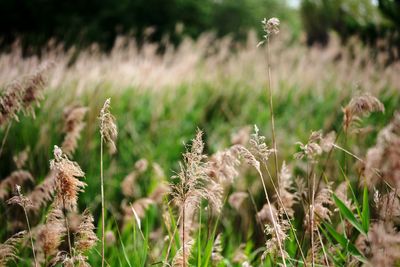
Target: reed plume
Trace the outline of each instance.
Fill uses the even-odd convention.
[[[187,240],[186,243],[183,243],[182,246],[177,252],[172,262],[172,267],[182,267],[189,266],[189,259],[188,255],[190,255],[194,242],[193,240]]]
[[[13,160],[17,168],[18,169],[22,169],[25,165],[29,157],[30,148],[28,147],[22,151],[18,153],[19,154],[13,156]]]
[[[384,107],[382,103],[375,97],[368,93],[364,93],[351,99],[347,106],[343,108],[343,112],[344,116],[343,121],[343,126],[346,131],[354,123],[361,120],[361,117],[369,115],[372,112],[384,112]]]
[[[42,254],[43,259],[45,266],[49,258],[56,256],[59,251],[59,247],[62,242],[67,230],[64,224],[63,212],[60,208],[56,206],[52,206],[47,216],[46,223],[39,228],[38,233],[36,239],[36,244]]]
[[[112,115],[110,111],[110,106],[111,100],[109,97],[105,102],[100,112],[100,117],[99,115],[100,123],[100,131],[102,140],[109,146],[109,152],[113,155],[116,151],[116,147],[115,143],[117,138],[118,133],[116,124],[114,116]]]
[[[54,195],[56,191],[56,182],[55,178],[56,174],[56,171],[50,170],[50,172],[41,183],[36,186],[27,196],[31,201],[33,205],[29,208],[33,210],[33,211],[37,212],[41,209],[40,208],[44,206],[53,199]]]
[[[54,159],[50,161],[50,166],[51,170],[55,171],[56,195],[55,201],[56,205],[71,211],[76,209],[77,205],[78,195],[79,192],[83,192],[86,185],[86,183],[82,182],[78,178],[84,177],[84,173],[76,162],[70,161],[68,158],[58,146],[54,146]]]
[[[54,159],[50,163],[50,167],[55,173],[56,196],[55,201],[55,205],[61,208],[64,215],[65,227],[67,230],[67,238],[69,249],[70,256],[72,252],[71,238],[69,228],[69,224],[67,214],[68,211],[74,211],[77,207],[78,193],[84,191],[86,184],[77,178],[84,177],[84,173],[76,162],[71,162],[68,158],[58,146],[54,146]]]
[[[80,138],[80,134],[84,127],[85,127],[85,123],[83,121],[86,114],[89,108],[78,106],[69,106],[64,109],[64,115],[63,113],[64,121],[64,126],[63,131],[65,134],[64,140],[61,147],[63,151],[68,157],[72,157],[72,156],[76,149],[78,145],[78,141]]]
[[[94,228],[93,221],[94,221],[93,217],[90,213],[89,210],[85,210],[82,215],[81,223],[79,224],[77,232],[75,236],[74,246],[75,252],[75,253],[83,255],[83,254],[91,249],[95,246],[98,239],[95,233],[94,232],[95,226]]]
[[[34,117],[35,114],[32,105],[36,103],[44,97],[42,92],[46,84],[46,74],[50,67],[51,63],[45,63],[36,70],[34,74],[30,75],[19,81],[15,81],[6,87],[5,91],[0,98],[0,126],[12,119],[18,120],[17,113],[22,110],[25,114],[30,114]]]
[[[396,112],[391,122],[379,132],[375,146],[371,147],[367,152],[363,171],[365,176],[365,183],[371,188],[379,184],[379,182],[385,181],[396,188],[400,188],[400,146],[400,112]]]
[[[202,199],[208,200],[208,204],[214,211],[219,212],[222,206],[221,197],[222,190],[215,181],[211,180],[208,174],[208,167],[205,161],[207,157],[203,154],[204,144],[202,140],[202,132],[198,129],[195,139],[192,140],[192,145],[190,150],[187,150],[183,157],[183,164],[180,164],[180,172],[172,178],[179,179],[177,183],[171,185],[172,190],[171,194],[175,205],[179,208],[180,227],[181,227],[180,233],[182,242],[182,247],[179,253],[178,261],[174,259],[176,266],[187,266],[188,257],[187,252],[189,252],[188,245],[190,233],[192,230],[192,220],[196,213],[201,203]],[[209,185],[216,186],[209,191]]]

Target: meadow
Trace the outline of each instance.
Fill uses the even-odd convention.
[[[250,31],[246,43],[239,44],[228,37],[218,39],[211,34],[204,34],[196,41],[187,38],[176,48],[166,40],[162,45],[163,53],[159,53],[160,46],[148,42],[139,47],[133,39],[119,37],[110,53],[101,52],[96,45],[79,52],[73,48],[66,50],[49,42],[39,57],[24,57],[17,43],[9,53],[0,54],[0,141],[0,266],[102,266],[102,257],[106,266],[394,266],[400,263],[399,203],[400,163],[400,63],[387,64],[385,53],[376,53],[354,39],[343,45],[334,34],[327,48],[309,47],[294,39],[282,28],[279,34],[269,33],[267,44],[256,46],[261,39]]]

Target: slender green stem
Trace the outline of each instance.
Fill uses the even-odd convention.
[[[0,156],[2,155],[3,149],[7,138],[12,124],[12,121],[10,121],[7,126],[6,130],[5,135],[3,138],[2,143],[0,149]]]
[[[104,186],[103,167],[103,142],[104,144],[103,136],[101,136],[100,156],[100,166],[101,186],[101,200],[102,220],[102,239],[101,246],[102,252],[101,250],[102,262],[102,267],[104,267],[105,259],[105,218],[104,191]]]
[[[280,179],[278,169],[278,154],[276,140],[275,126],[274,115],[273,101],[272,90],[272,83],[271,68],[270,57],[270,53],[269,36],[267,39],[267,58],[268,78],[268,84],[269,104],[270,110],[271,124],[272,140],[274,152],[274,158],[275,172],[276,178],[278,182],[278,189],[280,185]]]

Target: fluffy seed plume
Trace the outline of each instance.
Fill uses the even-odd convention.
[[[208,162],[208,169],[207,173],[213,180],[219,184],[224,185],[229,185],[233,183],[235,178],[239,175],[237,168],[240,163],[237,157],[238,157],[235,149],[230,148],[223,151],[219,151],[211,156]]]
[[[5,243],[1,244],[0,245],[0,267],[6,266],[7,262],[17,257],[17,246],[24,238],[26,234],[26,231],[22,231],[14,235],[5,241]]]
[[[110,112],[110,103],[111,101],[109,97],[105,102],[100,112],[100,130],[101,136],[109,146],[109,152],[113,155],[116,151],[116,147],[115,143],[117,138],[118,133],[117,128],[114,117]]]
[[[53,199],[54,193],[56,190],[56,179],[55,181],[56,172],[54,171],[50,171],[50,172],[41,183],[34,188],[27,196],[31,201],[33,205],[31,209],[35,211],[39,211],[41,207],[46,205],[47,203]]]
[[[74,246],[77,253],[82,254],[88,251],[95,246],[95,245],[98,240],[97,236],[94,232],[95,226],[94,228],[93,221],[94,221],[93,217],[90,213],[89,210],[85,210],[82,215],[81,223],[79,224],[77,232],[75,237]]]
[[[13,81],[10,85],[6,87],[5,91],[0,97],[0,126],[12,119],[18,120],[17,113],[22,110],[26,114],[30,114],[34,117],[35,115],[33,105],[43,98],[43,94],[42,92],[46,84],[46,74],[52,64],[46,63],[38,68],[38,70],[33,74],[20,81]]]
[[[187,266],[188,255],[186,246],[191,246],[186,244],[190,238],[190,234],[194,229],[193,219],[197,212],[202,199],[208,200],[211,209],[216,212],[219,212],[222,206],[221,196],[223,188],[208,176],[208,168],[205,155],[203,155],[204,144],[202,140],[202,132],[198,131],[194,140],[193,138],[191,149],[186,152],[183,156],[183,162],[180,172],[172,178],[179,179],[177,183],[171,185],[172,190],[171,193],[172,199],[175,205],[179,208],[180,216],[180,232],[182,243],[181,253],[182,257],[179,256],[179,251],[175,258],[180,260],[174,260],[173,266]]]
[[[64,113],[64,127],[63,131],[65,134],[64,140],[61,147],[65,154],[71,157],[76,149],[78,144],[78,140],[80,139],[80,134],[85,125],[83,121],[84,117],[88,110],[86,107],[76,106],[73,106],[65,108]]]
[[[282,203],[281,203],[284,207],[289,216],[292,217],[294,213],[293,207],[296,202],[298,201],[299,197],[300,196],[296,193],[291,192],[294,190],[294,189],[292,177],[289,167],[287,166],[285,162],[283,162],[282,165],[279,177],[280,177],[279,196],[281,199]]]
[[[71,162],[58,146],[54,146],[54,159],[50,163],[50,167],[56,174],[55,179],[57,192],[56,199],[56,204],[70,210],[74,210],[77,207],[78,193],[82,192],[86,184],[77,178],[84,177],[84,173],[76,162]]]
[[[396,112],[392,121],[392,122],[379,132],[376,145],[368,150],[366,156],[364,169],[365,181],[370,188],[374,187],[377,183],[382,182],[382,178],[396,188],[400,188],[400,116],[400,112]]]
[[[235,192],[231,194],[228,200],[229,203],[235,210],[239,212],[244,202],[248,197],[248,193],[244,192]]]
[[[55,256],[58,252],[59,247],[62,242],[62,240],[66,233],[66,229],[64,225],[64,216],[61,209],[57,207],[53,206],[50,211],[47,217],[46,223],[40,227],[36,239],[36,245],[39,249],[39,251],[42,255],[43,260],[47,260],[47,258]]]
[[[29,146],[22,151],[17,154],[18,155],[13,156],[13,160],[17,168],[17,169],[21,169],[25,166],[27,159],[28,161],[30,149]]]
[[[33,106],[34,104],[38,105],[39,101],[43,99],[43,90],[47,82],[47,77],[46,77],[48,70],[55,64],[47,62],[39,67],[37,71],[32,75],[27,78],[24,82],[24,93],[22,99],[22,106],[24,113],[29,114],[35,117],[34,107]]]
[[[180,248],[173,259],[172,263],[172,267],[184,267],[189,266],[189,261],[193,244],[194,244],[194,241],[193,240],[189,240],[189,241],[185,243],[185,245]]]
[[[331,187],[329,184],[325,186],[321,185],[322,188],[318,191],[318,193],[315,198],[313,207],[312,204],[310,207],[315,215],[313,219],[313,223],[311,223],[309,214],[307,214],[305,220],[309,230],[311,229],[311,225],[313,225],[313,231],[317,230],[320,222],[325,220],[326,221],[330,221],[330,217],[332,213],[330,209],[329,210],[329,206],[333,204]]]
[[[384,107],[382,103],[375,97],[368,93],[365,93],[357,97],[353,97],[349,103],[343,110],[344,115],[343,122],[344,129],[347,130],[351,125],[353,123],[360,120],[361,117],[369,115],[372,112],[384,112]]]

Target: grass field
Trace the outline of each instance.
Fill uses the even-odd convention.
[[[0,56],[0,87],[4,88],[3,99],[12,80],[29,78],[43,61],[53,61],[44,74],[46,81],[38,107],[33,102],[35,117],[23,113],[24,108],[18,109],[19,122],[11,118],[0,125],[0,140],[4,140],[4,147],[0,155],[1,199],[0,241],[4,241],[18,231],[28,229],[23,210],[27,209],[31,230],[15,246],[15,253],[8,262],[0,260],[5,266],[34,266],[31,236],[39,266],[49,266],[54,262],[68,266],[101,266],[102,237],[100,179],[101,163],[104,169],[105,221],[105,264],[111,266],[321,266],[358,266],[364,264],[375,266],[391,266],[399,263],[400,235],[398,231],[399,203],[397,188],[399,184],[399,115],[395,115],[400,103],[398,65],[385,66],[383,57],[372,58],[369,51],[354,40],[345,47],[333,41],[327,49],[307,48],[282,34],[272,37],[270,55],[272,86],[268,86],[266,47],[256,48],[257,38],[251,34],[247,44],[237,46],[229,39],[215,40],[208,34],[196,42],[187,40],[177,49],[167,46],[167,52],[161,56],[154,45],[146,43],[140,51],[132,41],[120,38],[110,54],[99,53],[95,47],[80,54],[51,47],[44,51],[42,58],[22,58],[18,49]],[[50,196],[42,206],[32,194],[46,178],[58,181],[65,158],[53,155],[54,145],[60,146],[72,161],[76,161],[85,174],[83,179],[73,175],[88,185],[79,194],[78,206],[74,208],[59,207],[59,216],[52,216],[58,205],[56,201],[66,195],[58,186],[50,185]],[[111,111],[118,129],[115,154],[108,153],[108,141],[101,155],[100,112],[107,97],[111,99]],[[22,194],[32,201],[34,208],[6,204],[6,200],[13,196],[16,184],[22,186]],[[273,91],[274,121],[278,162],[274,162],[275,152],[262,146],[264,135],[266,146],[273,148],[269,89]],[[31,173],[33,178],[5,178],[18,169]],[[13,158],[29,147],[26,163],[20,166]],[[81,215],[86,208],[94,217],[94,231],[99,239],[95,242],[89,217]],[[73,143],[66,152],[62,144],[67,137],[72,142],[77,141],[76,150]],[[374,96],[384,105],[384,112],[380,112]],[[6,255],[6,246],[0,244],[0,255]],[[335,131],[337,138],[326,138],[331,131]],[[56,165],[51,172],[49,162],[53,159]],[[202,140],[195,136],[198,130],[203,132]],[[320,130],[322,136],[315,134],[309,139],[312,132]],[[255,136],[254,124],[260,129]],[[68,237],[73,244],[72,250],[68,244]]]

